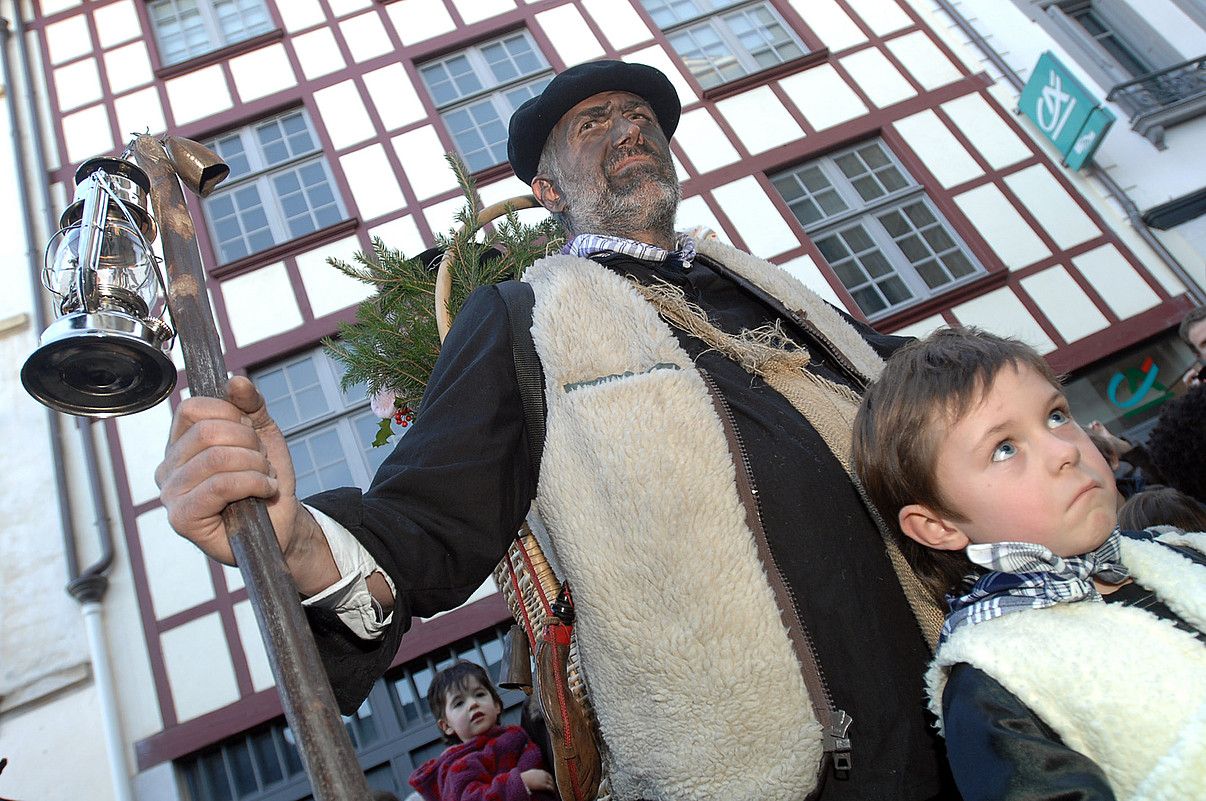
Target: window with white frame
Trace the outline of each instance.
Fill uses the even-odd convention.
[[[147,5],[162,63],[166,65],[178,63],[272,30],[274,25],[263,0],[153,0]]]
[[[542,91],[552,78],[551,68],[527,31],[518,31],[447,55],[418,66],[420,75],[455,143],[456,148],[470,171],[476,172],[506,161],[507,126],[511,116],[519,106]]]
[[[640,0],[656,24],[664,31],[671,45],[703,87],[707,89],[797,58],[809,50],[768,1],[744,2],[740,0]]]
[[[367,488],[377,469],[392,450],[390,446],[375,447],[371,445],[381,421],[369,407],[364,385],[355,385],[345,392],[339,387],[343,369],[321,347],[255,372],[251,377],[264,397],[270,414],[284,433],[295,470],[298,498],[344,486]]]
[[[772,176],[771,180],[838,277],[867,317],[874,319],[951,288],[985,271],[918,185],[880,140],[872,140],[825,156]]]
[[[345,211],[326,160],[304,110],[294,110],[238,129],[205,142],[230,168],[230,174],[220,189],[204,201],[205,213],[220,261],[226,263],[315,231],[345,219]]]

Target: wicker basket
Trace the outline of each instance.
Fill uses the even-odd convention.
[[[536,653],[540,633],[553,613],[552,606],[561,590],[562,583],[555,574],[539,542],[525,523],[494,572],[494,579],[513,616],[526,635],[531,652]],[[596,743],[601,743],[593,708],[589,700],[585,676],[581,664],[575,630],[571,640],[567,670],[567,681],[570,691],[589,718]],[[437,325],[441,342],[446,337],[452,321],[448,308],[452,284],[450,264],[452,253],[446,253],[438,267],[435,289],[435,306]],[[531,194],[499,202],[484,209],[478,215],[476,221],[478,228],[514,210],[537,207],[539,203]],[[609,780],[604,759],[600,785],[595,798],[599,801],[610,801]]]

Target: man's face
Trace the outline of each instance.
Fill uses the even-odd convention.
[[[667,140],[648,102],[630,93],[612,90],[589,97],[566,112],[550,135],[549,145],[555,148],[556,175],[536,177],[533,188],[545,180],[553,195],[540,198],[551,211],[564,212],[574,224],[575,233],[627,233],[646,230],[665,224],[671,226],[680,193]]]
[[[1115,523],[1115,485],[1109,466],[1083,430],[1072,420],[1064,394],[1030,366],[1005,366],[996,376],[978,404],[943,432],[938,451],[937,478],[941,493],[960,519],[947,521],[965,541],[950,543],[954,548],[973,543],[1020,541],[1044,545],[1062,558],[1092,552],[1107,538]]]

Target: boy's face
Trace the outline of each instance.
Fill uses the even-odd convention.
[[[1114,528],[1116,517],[1114,478],[1104,458],[1070,416],[1065,395],[1030,366],[1003,367],[981,399],[962,418],[945,428],[937,454],[936,476],[941,494],[960,519],[942,518],[943,544],[926,542],[933,547],[955,550],[972,543],[1019,541],[1042,544],[1061,557],[1081,555],[1097,548]]]
[[[495,726],[501,714],[501,706],[496,702],[487,688],[476,677],[470,677],[463,686],[451,689],[444,702],[444,713],[438,723],[440,728],[445,734],[456,737],[465,742]]]

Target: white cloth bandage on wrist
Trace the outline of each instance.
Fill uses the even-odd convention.
[[[324,534],[341,577],[338,581],[302,602],[304,606],[314,606],[332,610],[345,625],[360,638],[366,640],[379,639],[392,619],[392,612],[384,614],[381,606],[369,591],[366,579],[374,573],[380,573],[385,580],[392,594],[396,595],[395,585],[369,553],[349,531],[338,522],[313,507],[304,506],[312,515]]]

